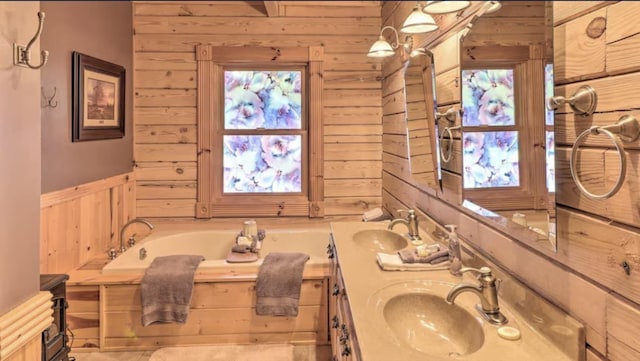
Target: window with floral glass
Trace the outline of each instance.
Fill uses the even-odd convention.
[[[520,159],[518,143],[519,133],[516,122],[514,95],[514,69],[468,69],[462,71],[462,106],[463,110],[462,119],[463,132],[462,137],[463,161],[463,185],[465,189],[493,188],[498,187],[520,187]]]
[[[242,194],[277,193],[302,194],[305,175],[306,165],[303,161],[306,150],[306,128],[304,78],[304,69],[274,69],[250,70],[227,68],[224,72],[224,109],[222,138],[223,194],[238,193]]]
[[[198,139],[197,152],[198,170],[197,199],[195,213],[196,218],[227,217],[242,217],[299,216],[320,217],[324,216],[323,161],[323,123],[322,119],[323,65],[324,52],[322,47],[218,47],[202,44],[196,47],[196,58],[198,65],[197,105],[198,109]]]

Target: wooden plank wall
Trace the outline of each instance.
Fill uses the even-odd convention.
[[[568,168],[569,151],[579,133],[593,124],[601,125],[613,123],[623,114],[639,115],[640,103],[635,98],[639,84],[640,57],[636,49],[640,40],[640,26],[631,19],[640,11],[640,2],[591,1],[575,6],[570,2],[554,2],[554,57],[557,95],[570,96],[580,85],[589,84],[598,92],[599,102],[596,114],[588,118],[576,117],[567,106],[556,113],[556,136],[558,143],[558,252],[554,253],[543,247],[519,242],[499,232],[486,223],[460,212],[455,185],[448,188],[439,198],[421,190],[397,171],[407,164],[400,162],[392,167],[383,162],[383,205],[390,210],[414,206],[441,222],[457,224],[459,232],[469,247],[483,254],[584,324],[586,332],[587,361],[640,360],[640,344],[637,337],[640,331],[640,224],[638,208],[640,180],[638,166],[640,155],[637,141],[626,145],[628,165],[626,181],[619,194],[606,201],[594,201],[581,196],[572,181]],[[617,158],[606,138],[590,137],[581,148],[583,166],[592,168],[603,187],[610,187],[617,177]],[[438,94],[453,94],[444,103],[455,104],[458,100],[448,84],[454,76],[438,69],[439,63],[446,63],[454,57],[436,54],[436,68],[439,72]],[[386,22],[413,5],[399,2],[385,2],[382,17]],[[383,82],[383,96],[392,90]],[[630,266],[630,274],[625,274],[624,263]],[[589,188],[596,192],[607,190],[603,188]],[[586,186],[598,186],[589,181]],[[386,63],[382,72],[388,72]],[[383,127],[387,131],[387,119]]]
[[[41,195],[40,226],[40,273],[65,273],[77,268],[93,258],[104,255],[110,247],[118,248],[120,228],[129,220],[135,218],[135,183],[132,172]],[[133,226],[127,234],[133,234]]]
[[[218,46],[323,46],[325,54],[324,69],[324,191],[326,216],[343,216],[360,215],[369,208],[380,206],[382,141],[380,63],[365,56],[369,47],[378,37],[380,29],[380,1],[278,1],[277,9],[269,8],[269,17],[263,1],[159,2],[134,2],[134,48],[135,126],[134,149],[138,215],[144,217],[194,217],[197,185],[196,146],[198,130],[196,126],[196,79],[195,44],[202,43]]]

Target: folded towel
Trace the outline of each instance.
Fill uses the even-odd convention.
[[[391,219],[390,215],[384,211],[380,208],[375,208],[370,210],[363,213],[362,217],[362,221],[365,222],[377,222]]]
[[[145,272],[141,282],[142,326],[147,326],[155,322],[169,322],[186,323],[193,287],[195,271],[204,257],[197,255],[173,255],[155,258]]]
[[[407,248],[397,252],[403,263],[421,263],[436,264],[441,263],[449,259],[449,252],[447,249],[435,252],[427,256],[419,256],[416,249]]]
[[[264,259],[259,269],[256,284],[256,315],[284,316],[297,316],[302,278],[305,263],[310,258],[308,254],[300,253],[288,253],[270,252]]]
[[[395,254],[377,253],[377,261],[381,268],[386,271],[415,271],[438,270],[444,270],[449,268],[448,258],[443,262],[437,264],[425,263],[403,263],[399,255]]]

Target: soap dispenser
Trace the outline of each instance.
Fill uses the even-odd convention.
[[[462,267],[462,263],[460,243],[459,239],[456,232],[457,225],[448,224],[444,226],[449,230],[448,239],[449,259],[450,263],[450,273],[454,275],[460,276],[461,274],[460,270]]]
[[[461,261],[461,256],[460,243],[456,231],[457,226],[452,224],[446,225],[445,226],[449,231],[448,237],[449,249],[449,259],[452,260],[456,258]]]

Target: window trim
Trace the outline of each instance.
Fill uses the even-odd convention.
[[[323,155],[323,121],[322,117],[323,67],[324,47],[218,47],[207,44],[200,44],[195,47],[198,73],[197,106],[198,142],[197,146],[198,180],[197,199],[195,213],[195,218],[230,217],[268,217],[293,216],[324,217]],[[308,148],[306,165],[307,173],[307,195],[268,194],[230,194],[222,196],[222,177],[212,177],[214,170],[222,168],[221,157],[215,157],[213,152],[221,148],[221,137],[213,136],[222,124],[218,118],[220,114],[217,110],[223,107],[223,97],[215,95],[219,92],[217,85],[221,83],[225,66],[252,63],[265,66],[272,64],[302,65],[306,67],[307,75],[307,144]]]

